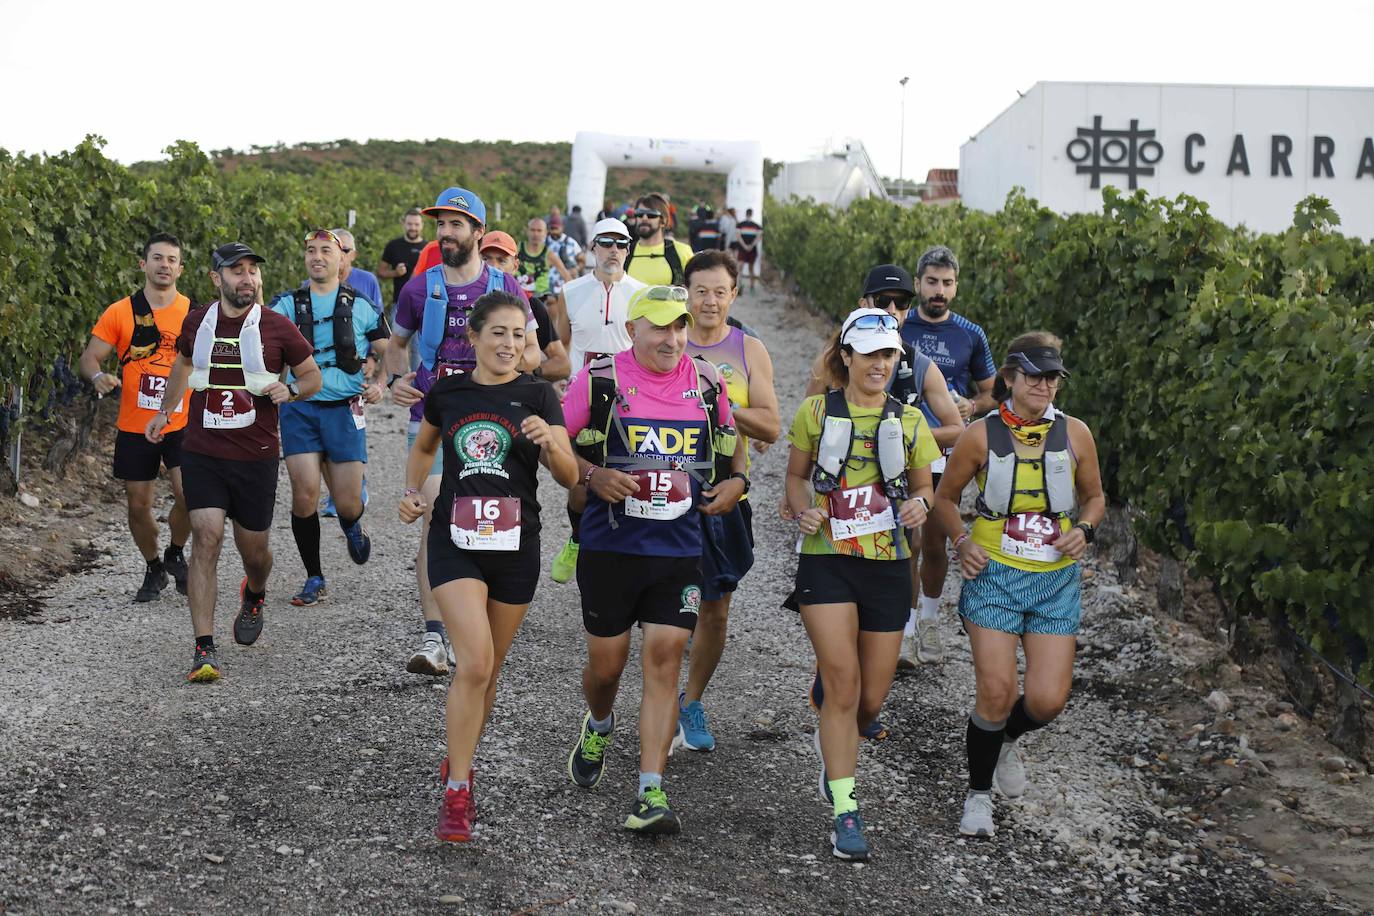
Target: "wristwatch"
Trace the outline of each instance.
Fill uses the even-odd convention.
[[[1095,540],[1095,527],[1089,523],[1080,521],[1074,527],[1083,530],[1085,541],[1088,544],[1093,544]]]
[[[290,400],[295,401],[299,396],[299,389],[296,383],[292,382],[286,386],[290,396]]]
[[[744,489],[743,493],[746,494],[750,491],[751,483],[749,478],[744,472],[735,472],[731,474],[729,479],[738,479],[744,482]]]
[[[386,383],[386,387],[389,391],[395,382],[403,377],[401,374],[392,374]]]

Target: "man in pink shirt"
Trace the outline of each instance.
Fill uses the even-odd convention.
[[[627,310],[631,349],[592,361],[572,379],[563,406],[568,433],[579,443],[579,470],[589,493],[581,524],[577,576],[589,651],[582,682],[588,706],[577,743],[569,755],[568,772],[575,784],[591,789],[602,780],[605,752],[615,726],[613,707],[636,622],[643,629],[639,796],[624,827],[645,834],[678,833],[681,825],[662,788],[662,775],[677,724],[677,688],[682,656],[701,604],[701,529],[697,512],[714,515],[730,512],[747,489],[744,448],[738,448],[727,394],[713,365],[687,355],[687,291],[681,287],[651,286],[634,293]]]

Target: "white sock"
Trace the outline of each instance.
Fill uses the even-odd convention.
[[[928,621],[936,621],[939,617],[939,597],[930,597],[922,594],[919,600],[919,615],[921,620]]]
[[[451,791],[458,791],[466,789],[470,789],[470,784],[468,780],[456,780],[451,778],[447,780],[447,789]]]
[[[916,624],[918,615],[918,611],[916,607],[911,607],[909,618],[904,629],[904,635],[909,636],[914,634],[916,630]]]

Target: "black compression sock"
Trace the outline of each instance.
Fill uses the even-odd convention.
[[[974,792],[991,792],[993,776],[1004,737],[1006,721],[990,723],[973,713],[969,719],[966,735],[966,747],[970,790]]]
[[[570,538],[574,543],[578,543],[580,538],[580,521],[583,513],[568,507],[567,512],[571,530]]]
[[[308,576],[322,576],[322,568],[320,554],[320,525],[318,516],[313,513],[308,516],[298,516],[293,513],[291,517],[292,530],[299,553]]]
[[[170,561],[180,559],[184,559],[183,550],[184,545],[170,544],[165,550],[163,556],[164,561]]]
[[[213,635],[208,635],[206,636],[200,636],[196,637],[196,643],[197,647],[202,647],[208,649],[214,649],[214,640]]]
[[[340,512],[337,518],[341,529],[346,532],[352,528],[362,517],[362,513],[358,516],[351,519],[346,519]]]
[[[1029,716],[1025,709],[1024,694],[1016,702],[1010,713],[1006,724],[1005,733],[1006,740],[1014,741],[1027,732],[1042,728],[1048,723],[1040,722]]]
[[[149,572],[155,572],[160,571],[163,567],[163,560],[155,557],[154,559],[145,561]]]

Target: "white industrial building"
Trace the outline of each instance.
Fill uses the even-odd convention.
[[[1367,239],[1374,236],[1374,88],[1283,87],[1042,82],[1038,83],[960,148],[959,191],[965,205],[992,212],[1001,208],[1009,191],[1019,186],[1045,206],[1062,213],[1100,211],[1104,185],[1169,197],[1185,192],[1207,202],[1213,215],[1224,222],[1266,232],[1282,231],[1291,224],[1295,204],[1310,194],[1326,197],[1341,216],[1343,233]]]

